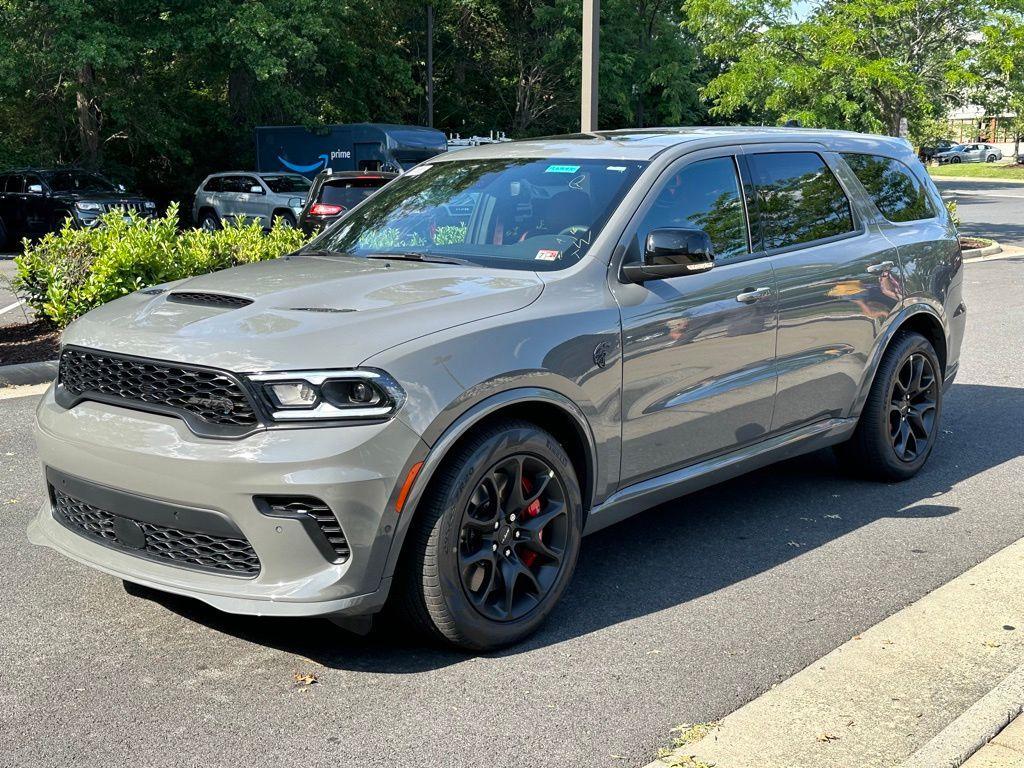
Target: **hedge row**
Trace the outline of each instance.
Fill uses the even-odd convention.
[[[223,229],[212,232],[196,229],[179,231],[177,206],[171,206],[164,217],[148,219],[115,211],[104,215],[101,225],[86,229],[74,228],[69,223],[59,232],[49,234],[35,244],[26,241],[24,254],[16,258],[15,291],[37,315],[61,329],[92,308],[145,287],[214,271],[241,264],[275,258],[295,250],[304,242],[301,231],[277,222],[266,236],[258,222],[227,223]]]

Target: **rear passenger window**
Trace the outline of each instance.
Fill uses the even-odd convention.
[[[843,154],[843,158],[854,172],[882,214],[891,222],[904,222],[935,217],[935,210],[923,185],[904,164],[895,159],[879,156],[855,153]]]
[[[838,182],[821,157],[814,152],[787,152],[750,155],[749,161],[757,189],[765,249],[778,249],[843,235],[854,230],[850,203]]]
[[[709,236],[713,244],[716,262],[723,262],[748,252],[747,224],[735,164],[731,156],[694,162],[685,167],[665,184],[638,231],[641,250],[650,230],[662,228],[694,228],[704,230]]]

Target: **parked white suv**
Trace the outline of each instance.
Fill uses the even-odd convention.
[[[259,173],[239,171],[211,174],[205,179],[196,192],[193,208],[194,221],[203,229],[218,230],[227,219],[257,219],[265,229],[270,229],[275,218],[280,217],[286,225],[295,226],[311,185],[307,177],[292,173]]]

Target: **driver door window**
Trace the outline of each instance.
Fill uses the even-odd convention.
[[[749,238],[743,200],[735,163],[732,157],[721,157],[694,162],[672,176],[662,189],[638,230],[633,257],[638,260],[647,236],[653,229],[668,228],[693,228],[705,231],[712,241],[716,263],[728,263],[749,253]]]

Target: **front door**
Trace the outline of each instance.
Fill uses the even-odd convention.
[[[776,290],[771,261],[752,252],[744,188],[741,182],[739,156],[717,150],[691,154],[666,170],[661,185],[648,196],[624,241],[626,261],[638,259],[647,234],[656,228],[689,227],[707,231],[715,248],[715,267],[707,272],[633,285],[612,277],[612,288],[621,309],[623,356],[621,486],[627,485],[762,439],[770,427],[775,396]]]

